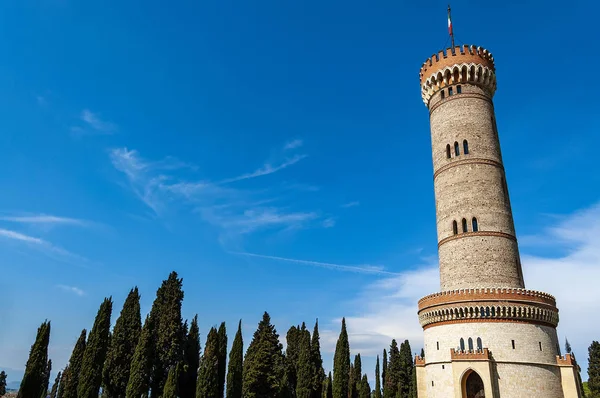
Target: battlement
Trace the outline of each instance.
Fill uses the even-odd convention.
[[[414,360],[415,366],[419,367],[421,366],[425,366],[425,358],[423,358],[418,355],[416,355]]]
[[[447,86],[455,84],[472,84],[477,85],[485,89],[491,97],[494,93],[496,89],[495,66],[492,54],[487,50],[481,47],[463,45],[443,50],[427,59],[420,69],[420,81],[423,101],[427,105],[433,95],[442,90]]]
[[[463,360],[471,361],[472,360],[489,360],[490,356],[488,348],[482,348],[484,349],[470,350],[459,350],[451,349],[451,357],[452,361]]]
[[[478,63],[495,71],[495,67],[493,55],[487,50],[479,46],[471,45],[464,45],[445,49],[440,51],[436,54],[434,54],[423,63],[420,72],[420,76],[421,84],[423,84],[427,77],[432,74],[434,70],[438,70],[450,65],[460,63]]]
[[[574,356],[571,354],[566,354],[563,356],[558,356],[560,355],[556,355],[557,365],[562,366],[572,366],[576,364]]]
[[[495,300],[501,299],[506,300],[522,300],[542,302],[552,305],[556,305],[555,297],[544,292],[519,288],[474,288],[472,289],[461,289],[438,292],[425,296],[418,301],[419,308],[423,308],[435,304],[452,301],[462,301],[462,299],[470,301],[475,300],[484,300],[487,298]]]

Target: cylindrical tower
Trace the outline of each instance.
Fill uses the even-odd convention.
[[[496,126],[492,100],[496,87],[495,65],[491,53],[479,47],[462,46],[434,55],[423,64],[420,73],[422,96],[429,109],[431,130],[441,286],[442,290],[476,287],[491,287],[524,288],[510,203]]]
[[[558,311],[554,297],[545,293],[525,289],[492,99],[496,89],[495,60],[490,52],[480,47],[466,45],[453,47],[432,56],[421,66],[420,77],[422,97],[429,110],[432,147],[441,292],[424,297],[419,302],[419,320],[424,330],[425,358],[416,358],[419,398],[523,397],[565,398],[578,397],[578,390],[565,385],[565,380],[574,385],[573,357],[561,357],[557,334]]]

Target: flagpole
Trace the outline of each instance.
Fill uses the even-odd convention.
[[[454,38],[453,28],[451,20],[451,9],[449,4],[448,7],[448,24],[449,32],[451,39],[451,43],[453,49],[455,47]]]

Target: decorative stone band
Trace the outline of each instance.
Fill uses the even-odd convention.
[[[459,166],[465,165],[480,164],[493,166],[498,168],[503,169],[503,165],[499,162],[491,159],[479,158],[470,158],[468,159],[454,160],[437,169],[434,173],[434,180],[442,173],[452,168]]]
[[[420,323],[423,328],[441,324],[469,322],[523,322],[541,324],[557,327],[559,318],[554,297],[545,293],[523,289],[463,289],[453,291],[443,292],[427,296],[420,300],[418,314]]]
[[[468,98],[474,98],[486,101],[487,102],[492,103],[491,98],[485,95],[477,93],[462,93],[460,94],[455,94],[437,102],[429,108],[429,113],[430,117],[436,109],[450,101],[463,99]]]
[[[443,239],[438,242],[438,249],[444,244],[450,241],[463,238],[482,236],[486,236],[501,237],[515,241],[517,240],[515,236],[507,233],[495,231],[478,231],[476,232],[466,232],[455,234],[457,235],[452,235]]]
[[[486,360],[490,360],[490,354],[488,348],[482,348],[484,349],[472,350],[459,350],[451,349],[451,361],[463,361]]]
[[[481,87],[492,97],[496,90],[496,76],[494,70],[480,63],[458,63],[449,65],[437,70],[426,80],[421,85],[422,96],[423,102],[427,105],[434,94],[448,86],[456,84],[473,84]]]

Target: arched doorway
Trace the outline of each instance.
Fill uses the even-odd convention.
[[[463,382],[463,398],[485,398],[485,394],[483,381],[479,375],[474,371],[470,370],[464,377]]]

